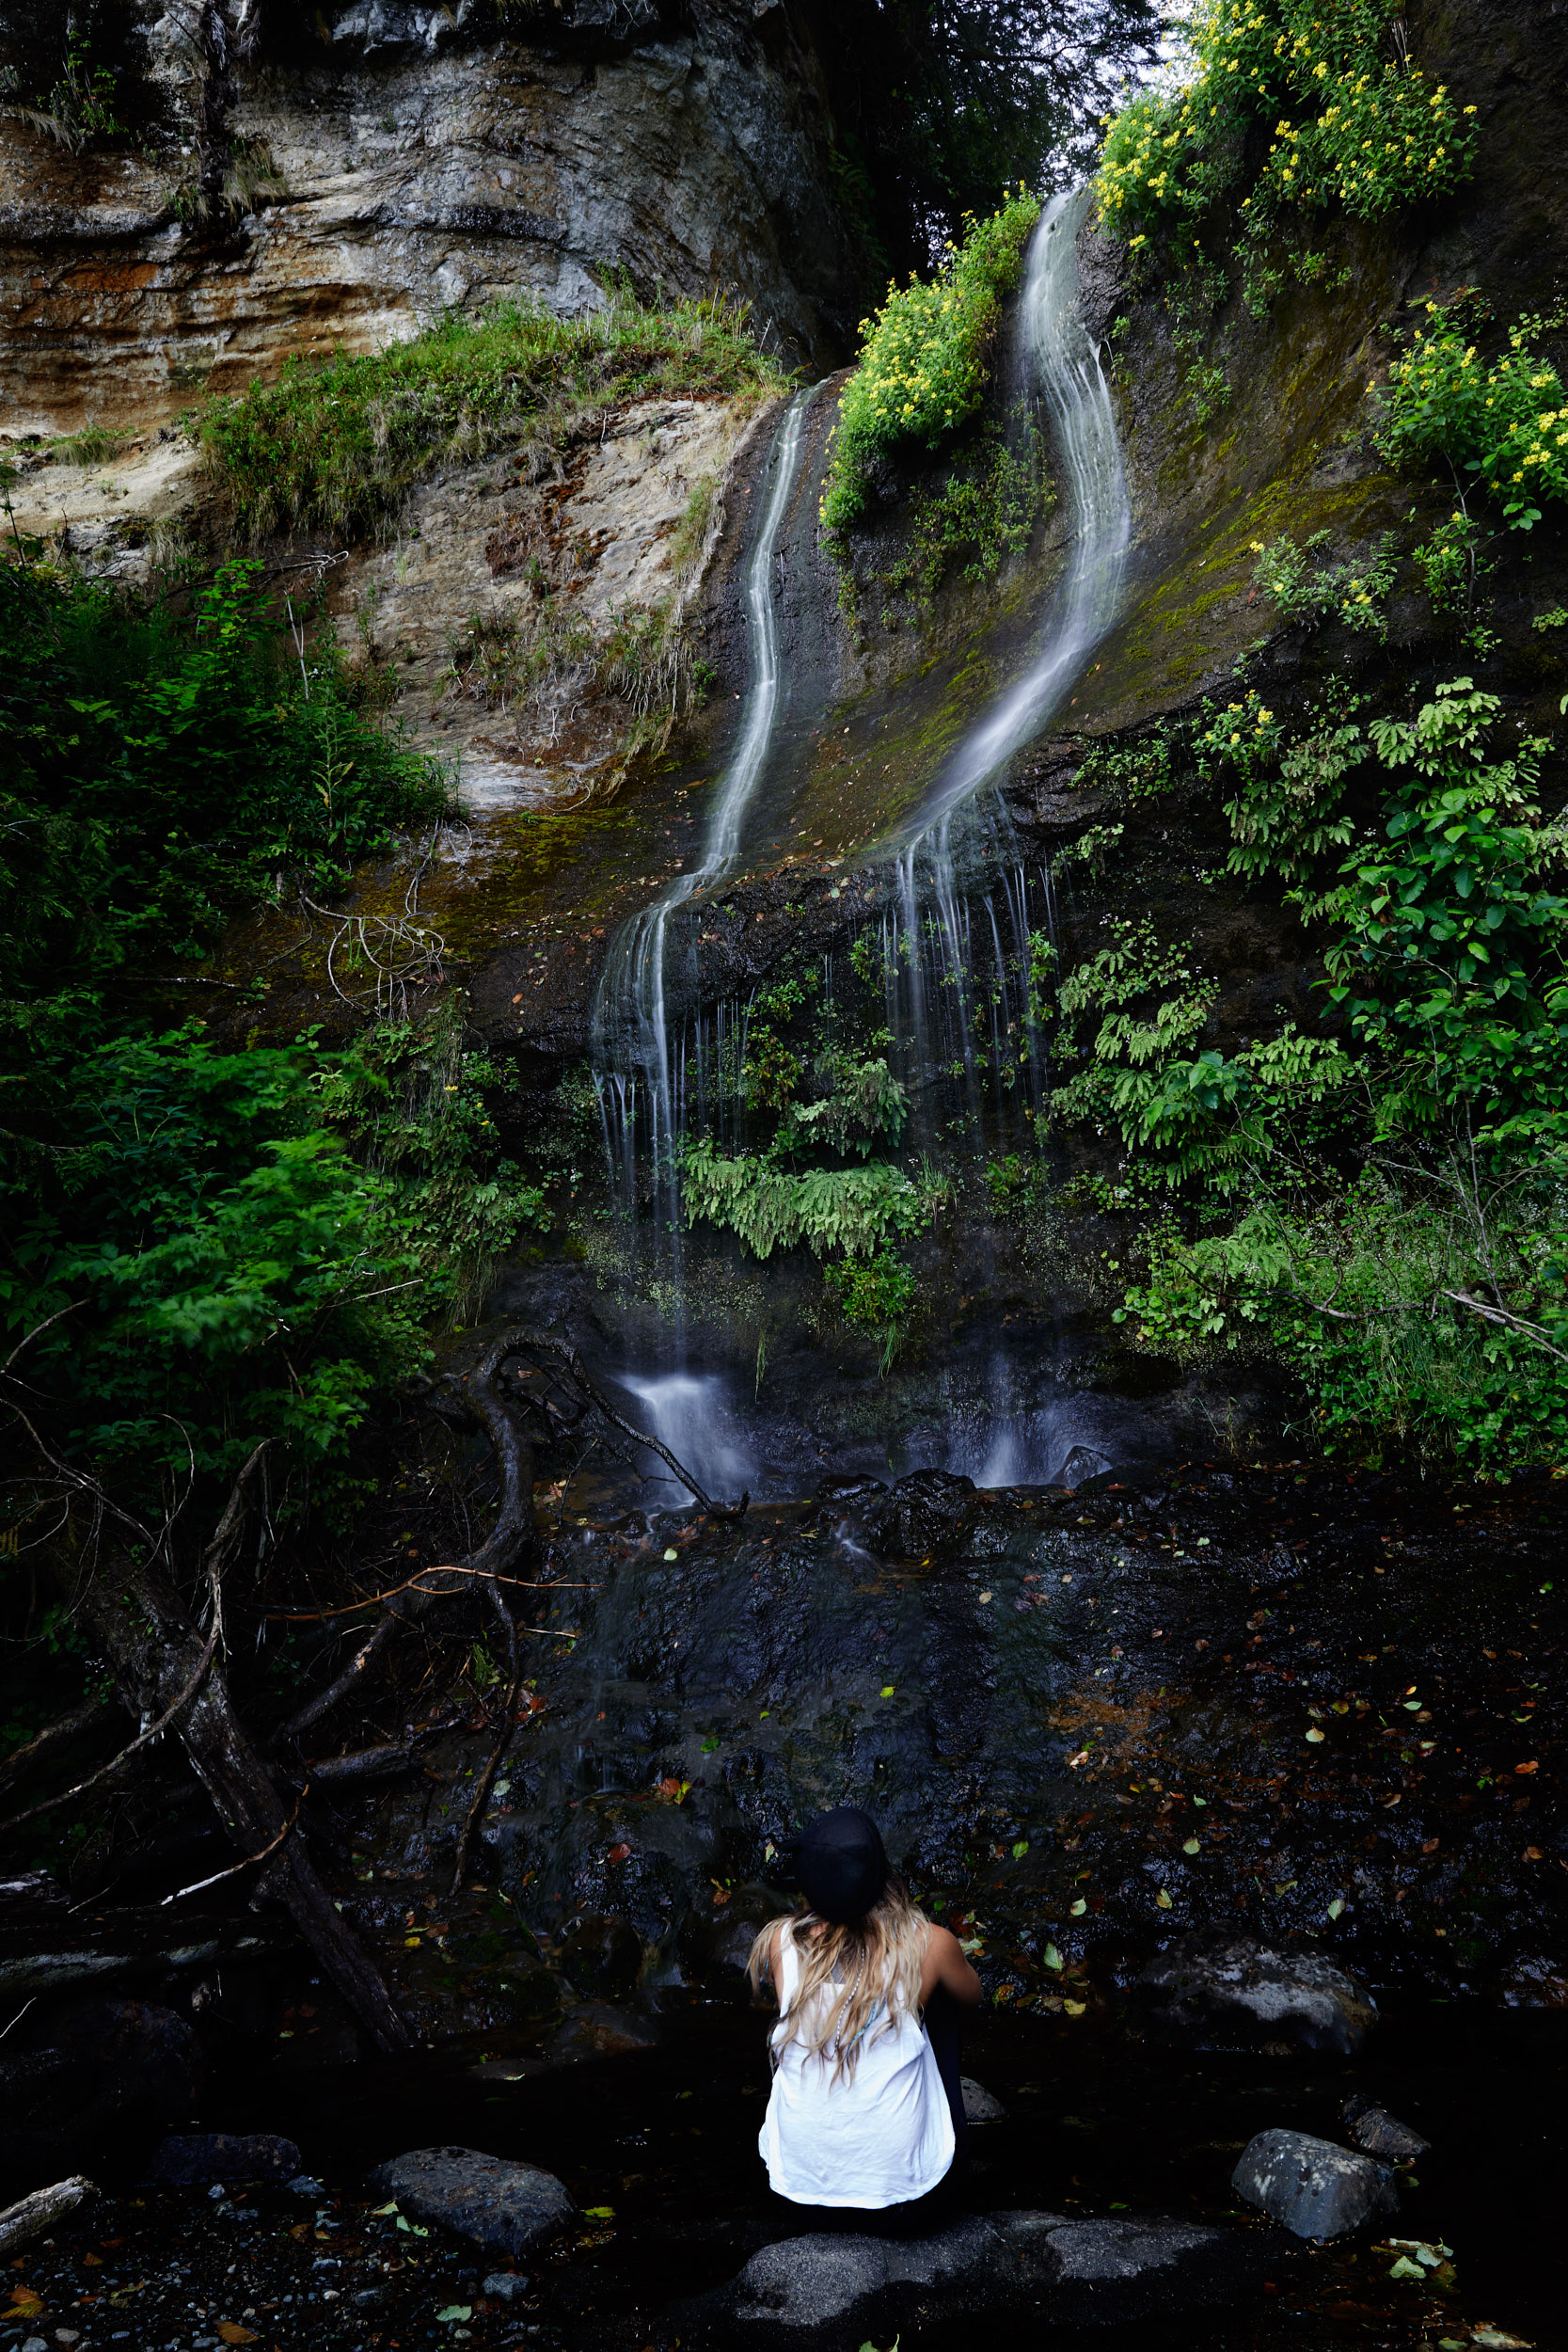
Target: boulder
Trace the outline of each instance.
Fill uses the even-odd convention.
[[[847,2344],[862,2329],[895,2331],[914,2319],[965,2321],[979,2309],[1028,2311],[1046,2325],[1124,2325],[1148,2316],[1224,2304],[1256,2290],[1281,2261],[1281,2246],[1253,2234],[1162,2218],[1073,2220],[1053,2212],[1016,2212],[967,2217],[926,2238],[904,2241],[860,2234],[807,2234],[763,2247],[730,2284],[666,2314],[666,2342],[701,2340],[706,2330],[725,2341],[753,2328],[775,2343],[783,2332],[847,2328]]]
[[[377,2168],[371,2177],[372,2185],[397,2202],[403,2211],[420,2222],[441,2226],[489,2252],[517,2256],[552,2237],[566,2226],[577,2209],[559,2179],[540,2169],[458,2147],[432,2147],[409,2152]]]
[[[1396,2212],[1399,2201],[1393,2174],[1372,2157],[1302,2133],[1275,2128],[1257,2135],[1244,2150],[1231,2179],[1237,2193],[1298,2237],[1320,2240],[1344,2235],[1377,2215]]]
[[[163,2187],[192,2186],[259,2180],[280,2181],[292,2185],[301,2173],[301,2157],[293,2142],[271,2134],[211,2134],[167,2136],[159,2147],[145,2176],[148,2185]]]
[[[1427,2153],[1432,2143],[1364,2093],[1355,2093],[1346,2102],[1342,2113],[1346,2128],[1358,2148],[1387,2162],[1409,2162]]]
[[[1310,1947],[1279,1949],[1254,1939],[1222,1933],[1195,1934],[1178,1941],[1150,1960],[1132,1988],[1154,2026],[1199,2049],[1226,2049],[1262,2045],[1356,2056],[1378,2017],[1372,1995],[1325,1953]]]
[[[980,2125],[1001,2120],[1006,2114],[1005,2106],[977,2081],[967,2077],[959,2077],[964,2116],[970,2126]]]
[[[866,1513],[866,1532],[879,1551],[891,1556],[909,1557],[954,1546],[961,1539],[975,1508],[976,1488],[968,1477],[935,1470],[923,1470],[905,1477]]]

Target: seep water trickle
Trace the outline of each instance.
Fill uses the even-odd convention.
[[[1100,356],[1079,312],[1076,241],[1090,201],[1086,188],[1052,199],[1032,240],[1019,314],[1019,366],[1026,394],[1043,405],[1065,478],[1075,528],[1067,570],[1048,608],[1028,666],[960,741],[896,851],[895,914],[890,915],[884,964],[889,977],[889,1025],[903,1046],[906,1080],[916,1090],[961,1070],[969,1111],[979,1116],[979,1074],[974,1014],[976,958],[993,972],[990,1057],[995,1099],[1018,1101],[1021,1067],[1028,1109],[1041,1108],[1040,1058],[1031,1008],[1030,937],[1038,921],[1053,934],[1055,912],[1048,868],[1031,879],[1020,859],[999,785],[1015,755],[1046,726],[1116,617],[1131,533],[1131,506],[1115,415]]]
[[[660,898],[624,925],[610,946],[599,984],[593,1020],[594,1058],[610,1183],[628,1232],[636,1231],[639,1161],[644,1158],[651,1176],[655,1242],[679,1307],[681,1266],[678,1154],[685,1131],[689,1078],[701,1068],[689,1070],[688,1038],[674,1018],[670,955],[672,921],[685,906],[736,870],[746,817],[768,763],[779,710],[782,669],[776,609],[779,539],[800,470],[803,436],[815,388],[794,397],[777,429],[768,461],[766,491],[746,580],[750,675],[736,745],[716,787],[708,833],[699,864],[673,880]]]

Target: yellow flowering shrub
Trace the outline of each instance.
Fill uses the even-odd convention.
[[[989,379],[991,346],[1003,299],[1019,282],[1025,247],[1041,211],[1038,200],[1021,190],[986,220],[970,219],[959,245],[949,245],[934,279],[890,287],[886,301],[873,318],[862,322],[862,358],[842,396],[830,478],[820,511],[831,536],[843,531],[863,508],[868,472],[878,459],[908,442],[934,449],[971,421],[980,407]]]
[[[1247,131],[1261,119],[1271,125],[1271,143],[1256,184],[1241,207],[1256,230],[1286,205],[1323,208],[1335,201],[1365,218],[1456,185],[1470,170],[1473,107],[1460,111],[1445,85],[1430,85],[1402,49],[1386,54],[1394,9],[1384,0],[1199,0],[1191,29],[1192,80],[1172,93],[1145,92],[1130,101],[1108,123],[1097,184],[1102,221],[1138,246],[1161,221],[1199,216],[1223,193],[1240,169]]]
[[[1490,366],[1480,358],[1453,317],[1431,302],[1428,326],[1417,329],[1409,347],[1391,371],[1376,446],[1391,463],[1407,467],[1442,458],[1457,475],[1471,474],[1499,501],[1509,527],[1528,531],[1541,518],[1544,500],[1568,501],[1568,401],[1558,369],[1528,347],[1556,323],[1532,314],[1523,316],[1509,333],[1507,353]]]

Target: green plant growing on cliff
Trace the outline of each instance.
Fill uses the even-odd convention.
[[[934,452],[964,430],[978,414],[990,380],[991,353],[1004,298],[1019,282],[1027,241],[1039,216],[1039,200],[1021,191],[988,218],[970,220],[958,245],[947,244],[942,262],[932,279],[890,286],[882,309],[861,324],[861,358],[841,399],[830,471],[821,504],[821,518],[830,540],[840,539],[864,509],[873,469],[884,459],[902,451]]]
[[[76,155],[91,144],[129,136],[129,126],[119,119],[115,110],[118,74],[103,61],[93,64],[91,33],[71,13],[67,16],[66,48],[59,73],[48,92],[24,104],[16,96],[22,86],[14,67],[0,74],[0,111],[12,112]]]
[[[1535,795],[1544,746],[1529,738],[1500,758],[1490,748],[1500,706],[1464,678],[1448,682],[1411,722],[1375,721],[1365,732],[1385,792],[1376,830],[1348,846],[1334,878],[1309,897],[1326,930],[1330,993],[1359,1052],[1335,1047],[1351,1118],[1323,1155],[1280,1150],[1277,1121],[1243,1139],[1249,1206],[1244,1216],[1185,1234],[1166,1228],[1125,1309],[1145,1344],[1176,1351],[1268,1344],[1300,1373],[1323,1442],[1365,1456],[1395,1444],[1498,1470],[1561,1458],[1568,1432],[1568,902],[1549,882],[1562,850],[1554,828],[1541,826]],[[1300,859],[1288,834],[1280,870]]]
[[[1398,577],[1399,564],[1391,534],[1385,534],[1358,559],[1313,564],[1310,559],[1331,545],[1331,533],[1322,530],[1299,547],[1288,532],[1269,543],[1253,542],[1256,584],[1270,597],[1282,623],[1317,627],[1329,618],[1383,642],[1387,632],[1387,599]]]
[[[911,495],[908,548],[881,578],[892,593],[911,595],[922,607],[929,606],[942,581],[955,568],[965,582],[975,585],[995,577],[1006,557],[1024,549],[1036,524],[1053,503],[1054,489],[1042,463],[1037,434],[1030,422],[1021,421],[1014,445],[993,428],[981,433],[973,448],[958,453],[947,476],[939,485],[921,481]]]
[[[1332,849],[1342,848],[1352,839],[1353,825],[1342,805],[1349,780],[1370,755],[1365,735],[1353,715],[1363,704],[1341,680],[1332,679],[1309,714],[1316,723],[1307,732],[1290,739],[1255,692],[1210,716],[1210,723],[1194,735],[1194,755],[1205,781],[1229,780],[1233,796],[1223,804],[1232,833],[1227,869],[1254,882],[1276,874],[1305,906],[1306,887]]]
[[[214,402],[193,421],[209,472],[230,504],[237,535],[253,543],[283,529],[388,529],[410,488],[438,467],[477,457],[523,439],[550,448],[584,429],[584,405],[601,411],[660,396],[767,398],[784,388],[782,373],[752,340],[745,306],[721,297],[646,309],[619,293],[599,312],[564,320],[533,301],[509,300],[476,320],[453,311],[428,332],[375,354],[338,354],[325,361],[292,360],[277,380]]]
[[[1464,332],[1462,307],[1427,304],[1430,325],[1415,328],[1409,348],[1390,368],[1375,445],[1391,464],[1407,469],[1442,461],[1459,487],[1469,476],[1499,504],[1507,528],[1528,532],[1542,519],[1544,505],[1568,500],[1568,402],[1560,373],[1533,345],[1562,323],[1560,316],[1523,314],[1508,332],[1506,352],[1488,365]]]
[[[1459,108],[1444,85],[1431,86],[1410,57],[1402,20],[1377,0],[1204,0],[1187,29],[1188,71],[1177,88],[1146,90],[1127,102],[1108,121],[1096,186],[1101,220],[1138,250],[1153,230],[1196,221],[1235,190],[1267,124],[1270,142],[1239,209],[1243,229],[1260,243],[1289,209],[1321,211],[1336,203],[1356,217],[1372,218],[1456,186],[1472,168],[1471,108]]]

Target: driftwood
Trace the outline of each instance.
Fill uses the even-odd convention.
[[[94,2183],[84,2176],[73,2176],[34,2192],[0,2212],[0,2259],[8,2257],[100,2193]]]

